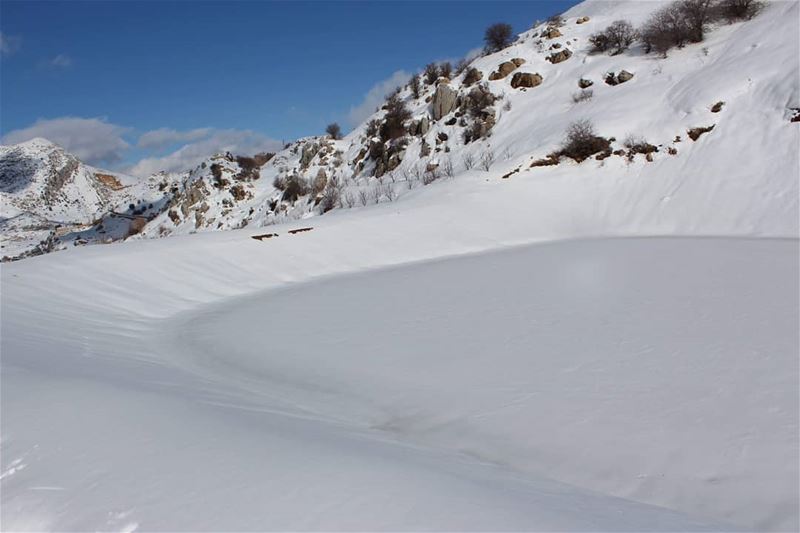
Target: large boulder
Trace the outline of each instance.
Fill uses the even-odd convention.
[[[542,32],[541,36],[548,39],[552,39],[557,38],[562,36],[562,34],[558,28],[553,26],[547,28]]]
[[[542,76],[537,73],[530,73],[516,72],[512,78],[511,83],[511,88],[516,88],[527,87],[525,88],[535,87],[541,84],[543,80]]]
[[[583,78],[582,78],[578,81],[578,85],[580,89],[585,89],[593,85],[595,83],[591,80]]]
[[[587,16],[582,16],[584,17],[580,17],[576,20],[576,24],[582,24],[587,22],[591,19]]]
[[[634,74],[629,72],[625,70],[623,70],[617,75],[617,79],[619,83],[624,83],[628,81],[634,77]]]
[[[556,64],[564,61],[568,59],[572,56],[572,52],[568,49],[564,48],[566,49],[554,53],[547,57],[546,59],[553,64]]]
[[[442,82],[438,84],[431,103],[431,112],[434,120],[438,120],[452,111],[456,105],[457,92],[451,88],[447,83]]]
[[[516,58],[509,61],[504,62],[499,65],[497,70],[489,75],[489,80],[495,80],[502,79],[506,77],[520,66],[524,64],[525,60],[521,58]]]

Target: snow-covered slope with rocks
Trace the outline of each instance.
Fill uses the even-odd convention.
[[[33,202],[49,196],[41,191],[46,180],[39,178],[33,194],[4,193],[4,203],[55,220],[53,207],[71,220],[107,219],[101,225],[58,238],[48,249],[83,243],[264,226],[320,214],[334,208],[358,208],[371,204],[399,200],[431,182],[445,180],[453,193],[469,182],[487,180],[503,188],[503,179],[528,181],[545,196],[568,180],[575,189],[602,188],[612,194],[620,182],[642,182],[634,196],[597,197],[581,209],[635,210],[634,217],[643,216],[697,232],[788,236],[797,234],[799,122],[792,122],[799,105],[797,2],[772,2],[753,20],[712,26],[704,42],[669,51],[668,57],[645,53],[641,42],[619,55],[591,53],[588,37],[619,18],[640,26],[660,4],[648,2],[586,2],[564,14],[565,24],[556,28],[543,23],[520,35],[514,44],[498,52],[477,58],[460,74],[428,84],[423,78],[418,99],[408,84],[397,95],[411,114],[400,137],[384,142],[378,133],[387,111],[380,110],[340,141],[315,136],[296,141],[270,159],[266,153],[253,158],[227,154],[214,155],[190,172],[150,177],[150,186],[130,189],[127,198],[109,213],[107,187],[93,178],[98,172],[79,172],[74,183],[59,193],[57,205]],[[567,158],[547,159],[561,144],[568,125],[577,120],[590,120],[599,135],[611,141],[608,151],[579,164]],[[3,148],[3,180],[19,184],[16,154],[34,152],[41,161],[54,151],[33,140],[27,147]],[[632,139],[652,153],[635,153],[625,146]],[[611,85],[605,82],[610,72],[617,78],[624,71],[627,81]],[[74,158],[57,150],[58,157],[74,165]],[[6,242],[18,225],[3,230]],[[49,165],[48,172],[57,175],[60,167]],[[286,191],[287,181],[295,183],[295,191]]]

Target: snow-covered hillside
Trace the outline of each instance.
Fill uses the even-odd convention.
[[[634,210],[664,224],[712,233],[797,235],[798,203],[797,169],[800,122],[791,122],[800,107],[800,75],[795,54],[799,46],[797,2],[772,2],[753,20],[712,26],[704,42],[669,51],[667,57],[645,52],[640,42],[618,55],[592,53],[588,37],[620,18],[639,26],[663,3],[587,1],[564,13],[565,23],[557,28],[543,23],[520,35],[514,45],[474,60],[462,73],[427,84],[423,78],[417,99],[408,84],[397,95],[410,114],[399,137],[385,142],[376,132],[385,121],[386,110],[380,110],[340,141],[317,136],[298,140],[274,156],[262,154],[253,158],[228,154],[211,156],[196,168],[180,174],[152,176],[109,210],[107,189],[96,190],[96,172],[81,173],[73,189],[65,189],[57,209],[70,213],[70,221],[96,220],[100,224],[54,235],[46,250],[81,244],[269,225],[320,214],[334,208],[357,209],[369,204],[401,201],[430,182],[445,181],[451,195],[484,180],[500,188],[506,180],[524,180],[541,195],[550,195],[567,181],[576,195],[597,188],[618,191],[620,182],[638,183],[635,196],[594,197],[574,215],[580,218],[588,209]],[[560,147],[567,127],[576,120],[590,120],[598,134],[611,141],[608,150],[579,164],[565,157],[558,162],[546,157]],[[3,148],[3,181],[19,182],[15,154],[39,150],[34,157],[46,160],[54,150],[34,140],[26,146]],[[26,210],[57,222],[48,203]],[[4,225],[4,241],[21,240],[17,225]],[[35,202],[20,200],[4,191],[3,204],[32,206]],[[647,154],[630,150],[630,141],[647,148]],[[486,209],[503,209],[503,202],[486,204]],[[58,150],[60,159],[75,160]],[[44,197],[37,184],[35,198]],[[605,82],[611,72],[614,86]]]
[[[303,138],[274,155],[212,154],[196,168],[123,185],[105,204],[82,203],[91,221],[56,232],[54,215],[26,207],[12,213],[3,189],[4,242],[23,236],[41,251],[66,249],[1,266],[0,515],[3,530],[236,530],[795,531],[800,528],[798,395],[799,390],[798,122],[790,122],[800,94],[798,2],[772,2],[754,19],[713,28],[703,43],[672,50],[665,59],[635,47],[617,56],[588,53],[588,36],[620,18],[639,25],[659,3],[589,0],[568,11],[557,34],[541,23],[510,47],[472,61],[482,80],[465,83],[467,72],[397,94],[411,112],[400,135],[384,143],[379,133],[387,111],[382,109],[343,139]],[[569,123],[587,118],[611,148],[581,162],[554,157]],[[622,147],[629,134],[658,148],[647,156]],[[592,97],[574,102],[580,80],[591,80]],[[608,71],[634,75],[616,86],[604,83]],[[515,72],[524,76],[535,87],[511,88]],[[545,58],[566,48],[573,53],[555,64]],[[488,80],[504,62],[508,76]],[[694,141],[687,132],[713,126]],[[465,129],[478,135],[465,144]]]

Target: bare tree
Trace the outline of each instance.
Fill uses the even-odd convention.
[[[330,124],[326,128],[326,132],[332,139],[336,140],[341,138],[341,127],[335,122]]]
[[[508,47],[512,41],[513,28],[508,23],[494,23],[486,29],[484,38],[485,44],[485,49],[487,53],[493,53]]]
[[[432,85],[438,80],[439,76],[439,66],[435,63],[430,63],[426,65],[424,71],[425,81],[428,85]]]
[[[362,189],[360,189],[358,193],[358,199],[362,206],[366,206],[368,203],[368,196],[366,191]]]

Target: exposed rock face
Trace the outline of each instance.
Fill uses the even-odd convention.
[[[303,146],[300,162],[301,167],[306,168],[317,153],[320,148],[319,144],[315,143],[308,143]]]
[[[578,84],[579,88],[584,89],[589,87],[593,85],[595,83],[591,80],[582,78],[578,81]]]
[[[447,83],[439,83],[434,94],[431,104],[431,110],[434,120],[438,120],[452,111],[456,105],[457,92],[451,88]]]
[[[550,62],[553,64],[556,64],[564,61],[568,59],[572,56],[572,52],[568,49],[565,49],[558,52],[552,54],[546,58]]]
[[[537,73],[528,73],[516,72],[512,78],[511,83],[511,88],[516,88],[525,87],[529,88],[538,86],[542,83],[543,79],[541,75]]]
[[[502,79],[506,77],[517,68],[521,65],[524,64],[525,60],[521,58],[515,58],[510,61],[502,62],[498,67],[497,71],[490,73],[489,80],[495,80]]]

